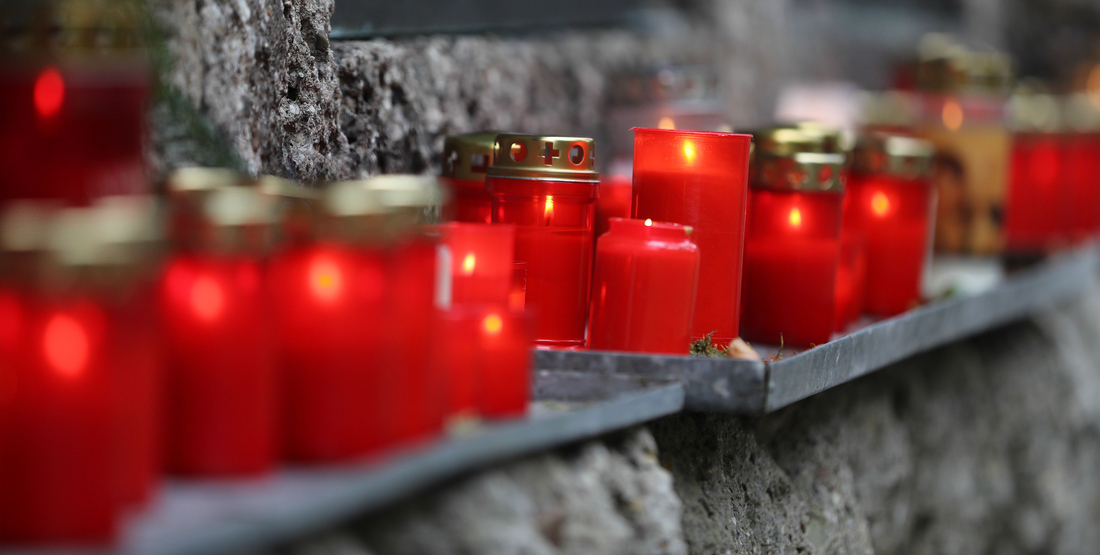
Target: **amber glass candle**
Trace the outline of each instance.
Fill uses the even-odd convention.
[[[633,166],[632,213],[634,218],[677,223],[693,227],[693,239],[700,251],[700,273],[692,333],[692,338],[699,338],[713,331],[717,342],[728,342],[739,335],[738,320],[741,286],[742,254],[750,136],[739,134],[639,128],[635,130],[635,146]]]
[[[497,152],[502,153],[488,172],[487,186],[493,197],[493,222],[516,225],[515,261],[527,263],[526,290],[526,307],[536,313],[536,344],[548,347],[583,347],[591,273],[593,241],[594,207],[599,183],[592,156],[594,141],[586,138],[546,137],[502,134],[497,136]]]
[[[933,149],[930,143],[913,137],[885,132],[868,133],[856,147],[849,192],[852,197],[853,216],[865,240],[866,268],[864,294],[864,307],[867,312],[882,316],[892,316],[913,308],[921,300],[921,279],[930,250],[930,223],[933,193],[930,177]]]
[[[678,354],[685,354],[690,346],[690,336],[698,276],[699,250],[690,240],[692,228],[673,224],[617,218],[611,218],[609,232],[598,239],[588,343],[590,349]]]
[[[493,163],[496,132],[480,132],[447,137],[444,144],[442,181],[447,185],[450,193],[450,199],[443,209],[443,221],[486,223],[492,222],[492,196],[486,191],[485,178],[487,170]]]

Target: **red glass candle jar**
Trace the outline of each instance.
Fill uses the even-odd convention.
[[[843,332],[863,313],[864,280],[866,269],[865,238],[855,216],[854,197],[850,188],[843,201],[843,215],[840,250],[836,283],[835,331]]]
[[[700,251],[700,270],[692,337],[698,339],[713,331],[715,342],[727,342],[739,336],[738,321],[741,286],[742,255],[750,136],[741,134],[635,128],[635,149],[633,163],[632,213],[634,218],[679,223],[693,227],[693,239]]]
[[[590,349],[678,354],[684,354],[689,350],[692,321],[698,277],[699,250],[690,239],[692,228],[673,224],[616,218],[611,218],[609,232],[598,239],[593,284],[593,296],[587,345]]]
[[[392,435],[386,428],[394,423],[393,378],[383,366],[385,339],[386,249],[377,236],[373,243],[361,240],[351,219],[382,218],[383,208],[373,194],[358,182],[340,182],[327,187],[325,201],[328,228],[323,236],[294,243],[275,253],[267,264],[282,381],[283,454],[292,461],[321,462],[351,459],[381,450]]]
[[[1068,191],[1062,136],[1059,132],[1060,122],[1059,104],[1053,96],[1042,94],[1014,96],[1010,103],[1010,115],[1014,132],[1010,160],[1010,169],[1005,207],[1005,251],[1014,254],[1041,254],[1051,250],[1064,241],[1061,231],[1065,225],[1064,198]]]
[[[595,141],[586,138],[546,137],[501,134],[497,138],[496,151],[500,153],[487,175],[487,189],[493,196],[493,222],[516,225],[515,260],[527,263],[526,305],[537,317],[536,337],[537,345],[549,347],[583,347],[591,273],[594,221],[594,205],[598,192],[598,175],[594,169],[593,150]]]
[[[19,198],[58,199],[83,206],[97,196],[148,193],[143,152],[144,123],[151,80],[142,42],[141,3],[127,1],[104,4],[55,1],[5,4],[5,26],[20,22],[20,40],[6,40],[0,47],[0,148],[5,154],[5,170],[0,177],[0,201]]]
[[[867,134],[857,143],[848,193],[852,196],[853,216],[865,240],[866,267],[864,293],[864,307],[867,312],[883,316],[891,316],[913,308],[921,300],[921,281],[926,261],[930,255],[930,224],[934,195],[930,180],[934,150],[932,144],[914,137],[882,131]]]
[[[523,416],[527,411],[531,394],[531,348],[533,344],[533,331],[535,323],[529,314],[505,309],[494,309],[490,305],[476,323],[476,343],[479,357],[477,366],[480,370],[480,386],[477,390],[477,409],[479,414],[487,418],[509,418]]]
[[[168,417],[167,468],[178,474],[222,476],[263,474],[273,468],[278,452],[278,417],[277,373],[270,325],[269,304],[260,264],[255,255],[260,245],[248,240],[264,230],[268,215],[256,211],[264,199],[251,189],[233,186],[212,190],[202,198],[204,228],[199,232],[208,249],[201,252],[179,250],[171,256],[162,281],[160,295],[161,317],[168,363]],[[178,180],[169,182],[176,197],[188,197],[180,191],[191,185]]]
[[[441,236],[442,243],[449,249],[450,258],[451,302],[455,305],[470,303],[483,303],[504,304],[509,297],[513,279],[513,261],[515,238],[515,226],[499,224],[495,225],[466,223],[450,223],[433,227]]]
[[[842,154],[814,152],[822,149],[819,141],[791,128],[777,128],[754,133],[755,144],[746,231],[741,323],[743,337],[749,341],[803,346],[828,342],[835,327],[836,279],[839,260],[844,189],[840,178],[845,160]]]
[[[1065,220],[1062,234],[1073,240],[1082,240],[1100,231],[1100,109],[1093,105],[1088,94],[1076,94],[1067,99],[1065,119],[1074,129],[1064,136],[1065,177],[1068,188],[1067,193],[1063,196]]]
[[[450,200],[443,208],[443,221],[449,221],[480,223],[492,223],[492,196],[486,191],[485,180],[487,170],[494,162],[494,148],[497,132],[481,132],[448,137],[444,145],[442,182],[447,185],[451,194]]]

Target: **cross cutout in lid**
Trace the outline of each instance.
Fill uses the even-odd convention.
[[[459,158],[457,151],[451,150],[446,158],[445,163],[448,173],[453,174],[458,170],[457,166]]]
[[[553,159],[560,157],[560,151],[556,149],[553,149],[553,144],[550,142],[545,142],[545,149],[543,155],[545,165],[549,166],[553,164]]]

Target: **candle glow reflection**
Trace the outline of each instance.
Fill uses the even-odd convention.
[[[44,353],[47,360],[53,368],[66,377],[76,377],[86,364],[89,352],[88,336],[80,323],[70,316],[63,314],[56,314],[49,321],[44,331],[43,340]]]

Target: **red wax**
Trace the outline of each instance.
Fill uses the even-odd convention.
[[[598,190],[598,182],[569,182],[512,178],[489,175],[486,183],[494,198],[494,222],[516,225],[515,260],[527,263],[526,290],[526,307],[536,314],[536,343],[543,346],[562,347],[583,346],[588,305],[593,243],[594,203]]]
[[[749,192],[749,211],[746,232],[741,326],[743,338],[774,345],[780,344],[803,346],[828,342],[835,326],[834,311],[836,301],[835,284],[840,250],[843,192],[780,192],[754,189]]]
[[[405,239],[394,248],[387,263],[386,319],[384,323],[387,335],[385,368],[394,373],[397,412],[395,426],[396,440],[402,442],[418,441],[438,434],[442,431],[444,413],[441,380],[431,354],[435,344],[434,332],[437,326],[438,312],[436,305],[437,267],[438,245],[424,237],[417,236]]]
[[[1008,252],[1025,253],[1043,253],[1060,243],[1062,229],[1065,224],[1063,209],[1064,184],[1066,180],[1063,157],[1064,153],[1058,136],[1053,134],[1028,133],[1016,135],[1013,140],[1008,192],[1005,204],[1005,247]]]
[[[177,254],[166,269],[161,289],[161,305],[168,370],[168,466],[173,472],[189,475],[256,475],[272,470],[277,454],[277,376],[259,264],[244,258]]]
[[[1100,134],[1092,133],[1075,133],[1065,138],[1065,177],[1068,187],[1067,194],[1062,197],[1066,206],[1063,232],[1066,236],[1075,239],[1083,239],[1100,231]]]
[[[931,183],[922,179],[908,179],[881,174],[877,175],[853,175],[849,182],[849,192],[856,208],[855,215],[865,240],[866,267],[864,293],[864,311],[886,317],[912,309],[921,299],[920,283],[930,243],[929,225],[932,195]]]
[[[112,412],[115,375],[110,363],[107,314],[100,306],[87,300],[52,301],[0,292],[0,356],[3,360],[4,391],[0,392],[0,412],[5,413],[0,430],[0,540],[0,544],[38,544],[107,545],[115,538],[118,511],[116,422]]]
[[[389,436],[383,428],[394,423],[394,376],[383,367],[383,354],[387,347],[385,333],[386,258],[384,253],[353,249],[335,244],[305,245],[290,248],[273,256],[269,264],[268,279],[275,311],[275,326],[282,380],[283,452],[288,459],[300,461],[329,461],[351,458],[375,451],[384,446]]]
[[[143,125],[149,86],[147,73],[137,65],[125,68],[57,67],[10,67],[0,70],[0,149],[5,155],[5,170],[0,176],[0,201],[18,198],[40,198],[61,199],[78,204],[86,204],[90,199],[110,194],[131,194],[147,192],[143,152]]]
[[[513,279],[513,259],[515,239],[515,226],[465,223],[451,223],[435,226],[441,233],[443,242],[450,250],[451,300],[455,305],[467,303],[489,303],[502,304],[507,301]]]
[[[451,201],[444,207],[443,220],[448,221],[491,224],[492,206],[492,197],[486,190],[485,181],[441,177],[440,180],[447,185],[451,195]]]
[[[692,239],[699,248],[701,259],[692,337],[699,338],[713,331],[715,342],[727,342],[738,336],[738,318],[741,295],[741,276],[750,135],[672,130],[636,129],[633,174],[633,218],[672,222],[693,226]]]
[[[863,310],[864,277],[866,270],[865,241],[854,212],[853,194],[849,192],[845,197],[843,203],[843,218],[841,236],[840,257],[838,263],[836,290],[835,331],[842,332],[858,319]]]
[[[699,268],[699,249],[690,241],[691,230],[678,225],[648,221],[611,218],[610,231],[598,239],[589,332],[588,347],[592,349],[677,354],[684,354],[689,350],[692,321]]]
[[[477,323],[476,329],[481,385],[478,389],[477,411],[486,418],[500,418],[517,417],[526,414],[530,397],[531,383],[530,369],[533,325],[528,314],[506,310],[496,310],[489,306]]]

